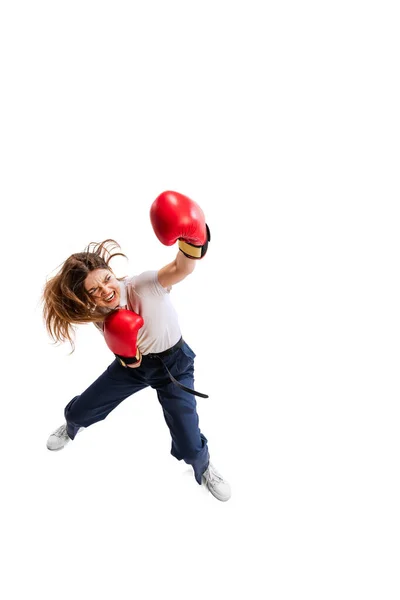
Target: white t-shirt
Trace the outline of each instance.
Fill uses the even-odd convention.
[[[156,352],[161,352],[174,346],[180,339],[181,333],[177,314],[171,302],[169,294],[172,287],[163,288],[158,281],[157,271],[146,271],[139,275],[124,279],[119,282],[120,288],[120,307],[134,311],[144,319],[144,325],[138,332],[137,345],[143,355]],[[102,331],[104,326],[100,322],[97,327]]]

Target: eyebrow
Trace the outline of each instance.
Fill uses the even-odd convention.
[[[97,285],[96,287],[93,287],[88,290],[88,292],[89,294],[93,292],[93,291],[97,289]],[[107,273],[104,278],[103,280],[103,284],[106,281],[107,277],[111,275],[110,273]]]

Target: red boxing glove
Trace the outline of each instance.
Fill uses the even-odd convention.
[[[122,365],[125,366],[129,364],[133,364],[140,361],[141,357],[140,351],[137,347],[137,337],[139,329],[144,325],[143,317],[130,310],[120,309],[111,313],[106,318],[104,324],[104,336],[108,347],[119,359]]]
[[[179,238],[179,248],[188,258],[195,259],[202,259],[206,253],[210,239],[210,232],[205,220],[204,214],[202,210],[196,203],[186,196],[174,191],[165,191],[156,198],[151,207],[150,212],[150,217],[153,228],[158,239],[165,245],[169,246],[175,243]]]

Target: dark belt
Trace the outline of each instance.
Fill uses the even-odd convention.
[[[178,349],[183,346],[184,342],[182,336],[179,341],[175,345],[169,349],[159,353],[151,353],[143,355],[143,357],[148,358],[155,358],[160,359],[171,381],[180,388],[194,395],[204,398],[208,398],[209,396],[205,394],[196,391],[183,385],[173,377],[166,364],[164,363],[163,358],[173,353]]]

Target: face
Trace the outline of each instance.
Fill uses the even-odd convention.
[[[113,309],[119,306],[120,296],[120,290],[118,281],[110,270],[100,268],[90,272],[85,279],[84,286],[87,291],[95,302],[97,307],[103,307]]]

